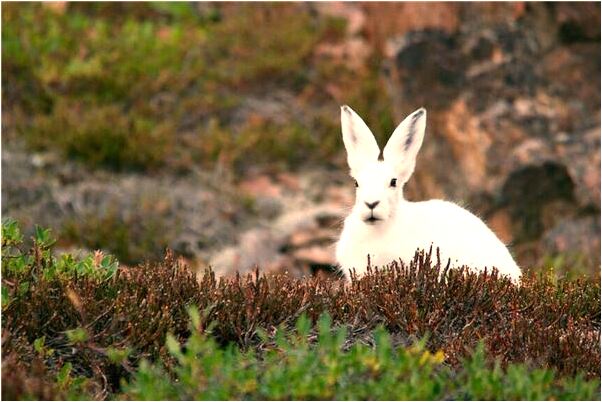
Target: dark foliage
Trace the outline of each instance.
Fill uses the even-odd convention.
[[[427,335],[429,350],[444,350],[446,364],[454,367],[470,354],[480,339],[484,340],[489,356],[503,362],[527,362],[530,366],[555,368],[561,376],[572,376],[582,371],[588,379],[600,376],[600,286],[584,279],[554,281],[551,276],[527,276],[520,287],[494,273],[475,274],[458,270],[442,269],[439,263],[431,263],[431,253],[417,253],[411,265],[394,264],[382,270],[372,268],[361,278],[353,276],[351,283],[314,278],[296,279],[281,275],[269,276],[258,273],[218,280],[210,270],[198,278],[169,253],[162,263],[110,270],[106,258],[99,253],[90,257],[86,269],[65,257],[58,260],[49,252],[52,242],[44,231],[38,230],[38,238],[29,252],[23,253],[8,232],[3,233],[3,322],[2,349],[6,396],[32,395],[42,398],[55,394],[52,383],[44,380],[67,363],[74,374],[93,379],[92,387],[98,396],[118,391],[120,377],[129,377],[141,358],[162,359],[168,366],[172,360],[164,345],[168,331],[182,341],[190,335],[187,308],[193,305],[204,311],[206,323],[213,323],[212,334],[221,345],[233,342],[244,348],[269,348],[258,334],[262,328],[273,335],[277,326],[292,328],[302,312],[315,322],[323,311],[329,312],[335,325],[349,326],[346,345],[358,342],[373,344],[372,331],[379,323],[387,327],[395,345],[407,345]],[[115,358],[121,350],[123,358]]]
[[[21,361],[17,353],[11,353],[7,356],[3,356],[2,367],[2,400],[12,400],[29,398],[39,400],[45,400],[56,399],[62,395],[54,383],[53,379],[49,378],[48,373],[44,364],[40,359],[36,359],[28,365]]]

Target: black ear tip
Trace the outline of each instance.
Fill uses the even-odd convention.
[[[342,105],[340,109],[346,113],[350,114],[351,112],[351,108],[347,105]]]
[[[414,117],[420,117],[425,114],[426,114],[426,109],[423,107],[420,108],[416,111],[414,115],[416,116]]]

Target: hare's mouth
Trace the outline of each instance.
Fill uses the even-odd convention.
[[[379,221],[383,220],[379,218],[374,216],[375,215],[371,215],[371,216],[363,220],[367,223],[367,224],[372,225]]]

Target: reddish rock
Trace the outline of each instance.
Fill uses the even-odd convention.
[[[306,207],[301,210],[294,209],[284,214],[265,228],[259,229],[252,229],[242,234],[237,244],[223,249],[211,259],[210,264],[218,275],[233,275],[236,271],[247,272],[258,266],[263,270],[271,272],[287,272],[292,275],[297,276],[307,275],[319,270],[334,271],[334,245],[339,228],[324,224],[331,219],[342,220],[341,211],[337,207],[323,204],[315,206]]]
[[[336,204],[349,206],[353,205],[355,198],[354,192],[351,189],[351,182],[349,188],[341,187],[330,187],[326,189],[326,199]]]
[[[281,196],[281,188],[277,185],[267,176],[258,176],[243,181],[239,184],[239,188],[244,192],[250,195],[256,196],[279,197]]]
[[[359,35],[365,26],[366,15],[357,3],[329,2],[320,2],[314,5],[320,14],[344,19],[346,22],[346,37],[342,42],[334,43],[321,43],[314,49],[314,55],[319,58],[325,58],[336,61],[356,70],[360,70],[365,68],[367,59],[372,54],[372,49],[365,39]],[[332,93],[333,88],[329,89]]]
[[[307,246],[313,244],[328,243],[328,242],[332,243],[336,237],[336,234],[334,230],[324,229],[318,229],[316,230],[311,230],[299,231],[292,234],[289,239],[288,243],[291,247],[298,248]]]
[[[46,2],[42,3],[42,6],[51,10],[58,14],[64,14],[67,8],[68,4],[68,2],[64,1],[48,1],[50,2]]]
[[[334,253],[334,249],[331,247],[312,246],[312,247],[300,249],[296,251],[292,254],[295,259],[301,262],[313,264],[328,265],[332,265],[336,264]]]
[[[512,221],[509,212],[502,209],[500,209],[487,218],[487,223],[489,226],[500,239],[506,244],[511,243],[513,239],[512,226]]]
[[[436,29],[451,33],[456,31],[459,27],[459,17],[460,5],[456,3],[443,2],[431,3],[412,2],[370,3],[365,2],[361,6],[366,15],[365,31],[366,35],[371,44],[386,54],[389,49],[386,48],[387,40],[392,37],[399,36],[411,31],[430,29]]]
[[[301,186],[300,184],[299,177],[290,173],[288,173],[282,172],[277,175],[277,181],[280,183],[289,190],[292,191],[297,191],[301,190]]]
[[[442,119],[444,124],[443,128],[452,152],[451,157],[459,162],[463,174],[466,179],[466,184],[470,190],[478,190],[483,184],[487,175],[487,155],[492,143],[491,135],[481,128],[478,116],[471,112],[464,100],[460,99],[451,105],[445,116]]]

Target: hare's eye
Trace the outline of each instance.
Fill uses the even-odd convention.
[[[390,187],[396,187],[397,181],[397,180],[398,179],[395,178],[391,179],[390,183]]]
[[[354,183],[356,188],[359,187],[357,180],[354,180]]]

